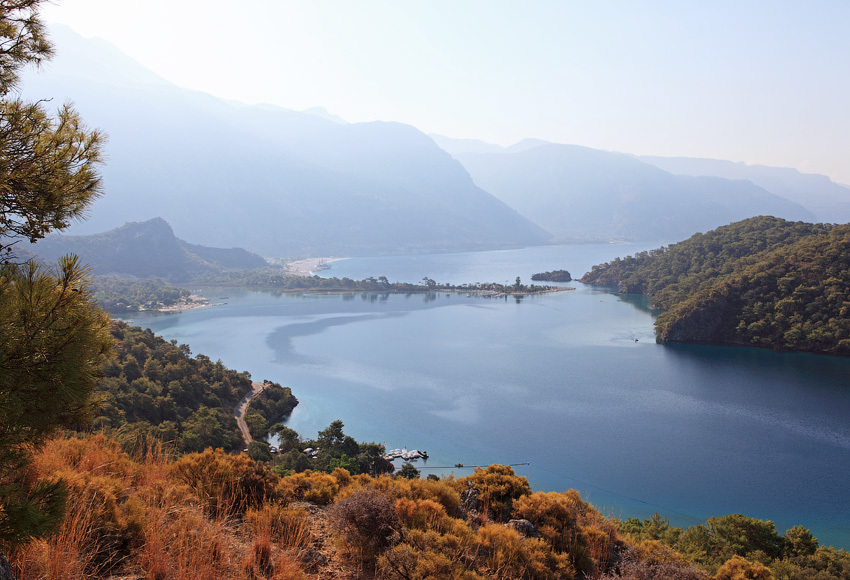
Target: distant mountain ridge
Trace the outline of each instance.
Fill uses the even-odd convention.
[[[503,248],[548,243],[551,235],[475,185],[463,167],[419,130],[403,124],[382,122],[350,124],[316,109],[302,113],[276,107],[240,105],[170,84],[113,48],[103,49],[103,41],[85,40],[65,27],[52,29],[58,55],[42,74],[29,74],[22,82],[26,98],[72,99],[86,121],[109,134],[104,180],[106,195],[93,205],[87,222],[73,228],[70,233],[94,233],[128,222],[162,216],[180,236],[206,245],[243,247],[266,256],[289,257],[332,255],[370,255]]]
[[[222,249],[191,244],[178,239],[167,222],[160,217],[139,223],[135,222],[103,233],[86,236],[52,235],[27,248],[46,262],[56,262],[61,256],[71,253],[78,255],[84,263],[90,265],[94,274],[101,275],[110,274],[143,278],[157,277],[176,282],[187,281],[199,275],[234,269],[253,269],[267,267],[268,263],[261,257],[240,248]]]
[[[800,205],[769,192],[747,181],[707,177],[676,176],[625,154],[608,152],[575,145],[554,144],[531,140],[495,153],[455,153],[454,157],[461,162],[479,186],[492,193],[526,217],[550,231],[560,240],[663,240],[677,239],[756,215],[772,215],[793,220],[816,221],[813,214]]]
[[[850,223],[850,186],[835,183],[825,175],[803,173],[795,169],[753,165],[721,160],[700,158],[639,156],[639,159],[675,174],[695,176],[713,176],[731,179],[747,180],[771,192],[803,205],[814,213],[819,221],[835,223]]]

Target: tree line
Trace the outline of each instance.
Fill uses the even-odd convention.
[[[770,217],[757,217],[735,223],[666,247],[596,266],[582,278],[583,282],[617,287],[620,292],[645,294],[652,297],[654,307],[664,311],[656,320],[656,330],[661,340],[711,342],[833,354],[850,355],[850,225],[814,224],[787,221]]]

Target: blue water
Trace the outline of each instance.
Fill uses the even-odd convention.
[[[300,401],[289,425],[309,437],[336,419],[344,420],[346,433],[358,439],[427,450],[431,459],[418,465],[425,472],[467,474],[470,470],[440,466],[513,463],[539,490],[556,491],[574,487],[608,515],[645,518],[657,511],[677,525],[695,525],[708,516],[738,512],[775,522],[780,533],[797,524],[810,528],[823,544],[850,548],[850,504],[847,494],[850,471],[850,359],[727,347],[655,344],[649,305],[639,297],[624,297],[574,282],[576,290],[522,299],[485,299],[458,294],[416,295],[291,295],[225,290],[207,291],[211,298],[227,293],[226,304],[172,315],[139,317],[134,321],[237,369],[290,386]],[[445,283],[528,280],[533,272],[566,268],[578,277],[595,264],[648,248],[633,245],[585,245],[460,254],[353,259],[336,262],[321,275],[357,278],[386,275],[391,281],[416,281],[426,276]]]

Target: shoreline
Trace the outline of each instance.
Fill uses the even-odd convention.
[[[308,258],[285,263],[283,268],[285,273],[296,276],[307,277],[315,275],[315,272],[328,269],[330,263],[347,259],[344,257],[319,257],[317,258]]]

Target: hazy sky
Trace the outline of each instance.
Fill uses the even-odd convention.
[[[298,110],[320,105],[352,122],[378,120],[407,122],[428,133],[482,140],[507,145],[528,137],[640,154],[698,156],[790,167],[830,175],[834,180],[850,185],[850,0],[721,0],[707,1],[601,0],[297,0],[60,0],[42,11],[46,21],[65,23],[86,37],[101,37],[164,77],[183,86],[250,103],[266,102]]]

